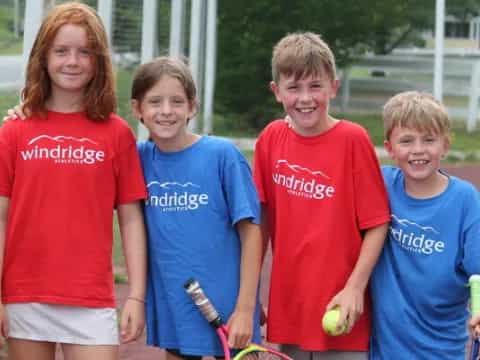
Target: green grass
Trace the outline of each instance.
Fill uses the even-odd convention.
[[[383,146],[384,139],[382,118],[380,114],[333,114],[338,118],[345,118],[360,124],[368,130],[373,142],[376,146]],[[459,120],[453,120],[453,140],[451,149],[466,152],[471,152],[480,150],[480,130],[470,133],[466,132],[465,123]]]
[[[23,42],[19,40],[13,40],[8,42],[3,40],[0,44],[0,55],[21,55],[23,50]]]
[[[0,93],[0,117],[1,119],[4,115],[2,114],[6,114],[6,110],[11,108],[17,104],[19,103],[19,96],[18,92],[10,91],[8,92],[4,92]]]
[[[22,50],[23,42],[21,37],[16,37],[12,31],[13,21],[13,10],[11,6],[0,6],[0,55],[8,55],[21,54]]]
[[[138,122],[133,116],[130,107],[130,94],[133,75],[133,70],[118,70],[116,74],[117,90],[118,114],[125,119],[126,119],[133,130],[136,130]]]

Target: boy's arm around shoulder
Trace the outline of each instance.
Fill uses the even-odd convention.
[[[229,320],[227,325],[230,330],[229,339],[229,345],[233,348],[241,348],[247,346],[250,342],[252,338],[254,330],[254,324],[253,319],[257,301],[257,292],[260,274],[262,251],[262,243],[260,226],[254,223],[249,219],[244,219],[237,222],[236,226],[241,242],[240,277],[240,287],[234,311]]]
[[[140,200],[128,203],[119,205],[117,210],[123,250],[126,264],[129,282],[129,294],[127,298],[122,312],[120,325],[122,342],[129,342],[138,338],[143,332],[145,321],[144,309],[146,285],[146,236],[142,210]]]

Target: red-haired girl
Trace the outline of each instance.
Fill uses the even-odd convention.
[[[26,121],[10,121],[0,128],[0,265],[2,280],[0,312],[1,333],[8,341],[10,359],[54,360],[56,343],[61,343],[66,360],[117,359],[119,339],[126,342],[139,338],[144,326],[145,264],[145,233],[141,207],[146,191],[134,137],[126,122],[113,113],[116,107],[113,75],[106,34],[98,15],[86,5],[74,2],[56,6],[43,21],[31,52],[26,73],[26,85],[22,92],[23,110],[30,115]],[[114,208],[117,210],[130,283],[130,292],[121,316],[120,335],[117,327],[112,268],[112,221]]]

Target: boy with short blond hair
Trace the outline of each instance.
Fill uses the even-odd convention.
[[[282,350],[297,360],[310,359],[366,359],[370,326],[369,319],[369,303],[364,294],[371,272],[381,250],[390,216],[386,194],[374,149],[365,129],[348,121],[335,119],[328,113],[330,100],[335,97],[339,84],[336,76],[334,56],[326,43],[315,33],[296,33],[285,36],[275,47],[273,54],[271,88],[278,102],[282,104],[291,124],[283,119],[271,122],[262,132],[256,144],[254,177],[263,207],[264,238],[272,241],[273,257],[268,316],[268,340],[282,345]],[[336,306],[340,307],[339,327],[346,323],[348,333],[337,337],[327,335],[321,328],[323,314]]]
[[[390,227],[384,249],[372,275],[371,288],[373,303],[373,325],[369,360],[392,359],[428,359],[465,360],[469,290],[466,286],[470,275],[480,273],[480,197],[478,191],[468,182],[449,175],[440,169],[441,161],[449,150],[451,124],[445,107],[430,94],[411,91],[398,94],[386,103],[383,113],[385,136],[385,148],[398,167],[386,166],[382,168],[392,211]],[[471,324],[473,329],[477,322]]]

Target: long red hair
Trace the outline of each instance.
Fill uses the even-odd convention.
[[[58,31],[64,24],[71,24],[81,26],[86,30],[88,45],[94,55],[94,74],[85,91],[84,103],[87,116],[93,120],[101,121],[107,119],[110,114],[116,110],[115,83],[106,33],[101,20],[95,11],[90,7],[82,3],[72,2],[56,6],[51,10],[43,21],[37,35],[30,54],[26,72],[26,82],[21,94],[24,109],[28,113],[38,113],[42,115],[46,114],[45,102],[51,94],[51,81],[47,69],[47,55]]]

